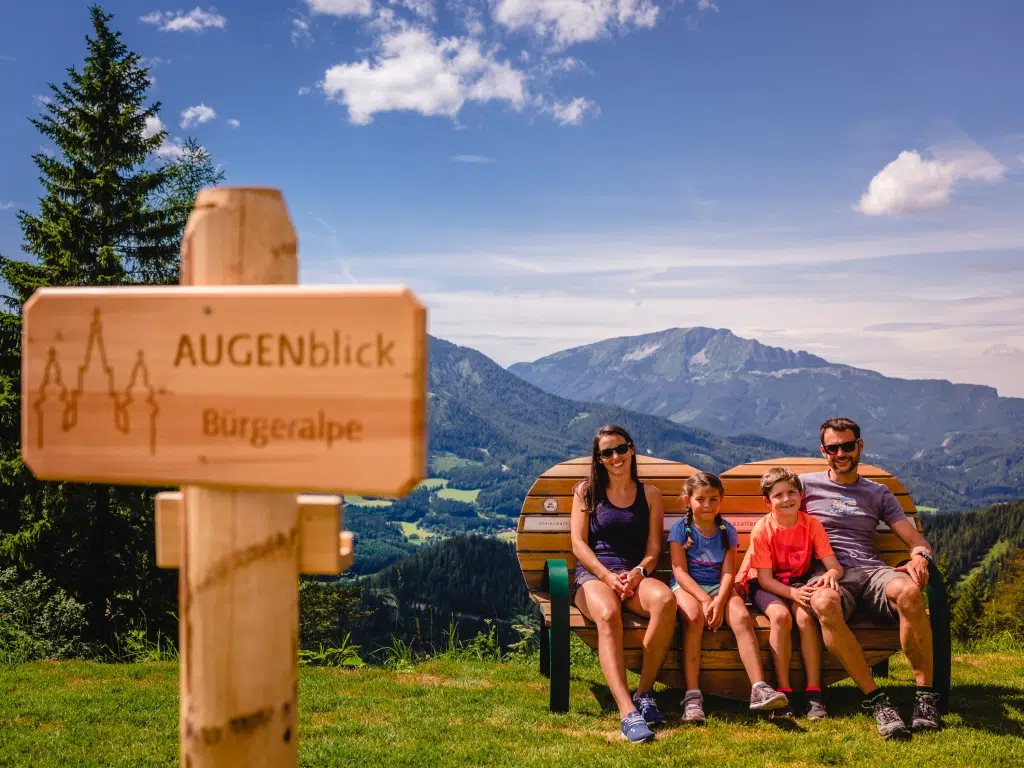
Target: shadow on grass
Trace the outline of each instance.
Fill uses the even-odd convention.
[[[951,692],[949,715],[958,716],[966,727],[996,735],[1023,736],[1024,732],[1024,689],[995,685],[954,685]],[[768,713],[750,712],[747,702],[706,695],[704,705],[705,714],[724,722],[738,725],[747,724],[762,719],[788,732],[802,732],[806,730],[798,722],[804,715],[806,702],[800,693],[796,693],[791,700],[798,719],[780,718],[770,719]],[[871,713],[861,707],[865,697],[859,690],[851,686],[830,687],[825,694],[830,718],[844,718]],[[656,704],[669,723],[681,723],[683,690],[665,689],[655,693]],[[914,686],[887,684],[883,679],[882,685],[909,727],[914,701]],[[589,681],[592,692],[603,713],[617,713],[617,706],[607,684]]]
[[[990,733],[994,735],[1024,736],[1024,689],[992,685],[954,685],[951,691],[949,713],[959,715],[965,726]],[[1017,711],[1017,720],[1010,716],[1012,711]]]

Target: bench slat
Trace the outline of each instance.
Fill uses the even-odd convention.
[[[529,495],[525,498],[521,513],[523,515],[561,513],[571,513],[572,495]],[[721,510],[722,514],[741,513],[763,515],[766,510],[762,501],[763,496],[759,495],[726,495],[722,501]],[[663,497],[666,514],[682,513],[686,510],[678,495],[666,495]],[[895,494],[904,512],[916,515],[916,506],[909,494]],[[556,509],[548,509],[553,503]]]
[[[522,553],[551,553],[557,555],[564,553],[568,554],[571,550],[570,533],[520,533],[516,539],[516,551]],[[878,552],[901,552],[909,554],[909,547],[896,534],[876,532],[874,536],[874,549]],[[738,531],[739,551],[744,553],[749,546],[751,533]],[[670,551],[667,542],[662,552],[667,555]]]
[[[536,480],[528,492],[529,496],[571,495],[573,487],[582,479],[578,476],[551,476],[543,475]],[[735,495],[760,496],[760,482],[759,477],[738,477],[728,480],[722,477],[727,497]],[[656,483],[664,495],[679,495],[686,478],[681,476],[677,478],[662,478]],[[908,494],[907,490],[899,480],[893,477],[878,477],[872,479],[885,485],[896,494]],[[641,474],[641,481],[646,481],[645,477]]]
[[[738,653],[733,650],[711,650],[703,649],[701,655],[701,669],[709,671],[726,671],[739,672],[745,677],[744,667]],[[848,676],[837,656],[824,649],[821,662],[822,671],[833,670],[842,674],[840,678]],[[870,667],[889,658],[893,653],[891,649],[864,650],[864,655]],[[624,655],[627,668],[638,669],[642,666],[643,651],[638,649],[625,649]],[[666,656],[662,669],[668,671],[682,669],[681,654],[677,651]],[[803,662],[800,653],[793,653],[789,669],[803,671]],[[771,657],[768,651],[764,650],[760,653],[762,663],[767,673],[772,668]]]

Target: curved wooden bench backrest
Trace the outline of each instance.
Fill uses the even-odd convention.
[[[577,561],[571,550],[569,527],[573,487],[589,474],[590,457],[583,457],[565,461],[550,468],[535,481],[524,501],[517,529],[516,547],[521,569],[531,596],[536,595],[541,588],[544,562],[551,557],[567,559],[571,582]],[[667,531],[681,513],[679,494],[687,478],[698,470],[686,464],[637,454],[638,473],[641,481],[659,487],[665,500]],[[667,560],[658,574],[667,581],[669,576]]]
[[[517,555],[530,596],[546,616],[550,609],[547,595],[542,590],[544,562],[550,558],[566,560],[572,584],[576,560],[571,548],[569,528],[573,486],[588,474],[590,457],[580,457],[556,464],[535,480],[524,501],[518,524],[516,542]],[[753,525],[766,511],[759,488],[761,475],[773,466],[787,466],[799,475],[828,469],[824,458],[788,457],[739,465],[720,474],[726,493],[721,507],[723,516],[735,526],[739,535],[739,557],[744,557]],[[701,686],[705,693],[743,699],[749,695],[749,685],[730,633],[705,633],[702,655]],[[697,469],[686,464],[638,454],[637,458],[639,479],[660,488],[665,502],[665,534],[684,513],[679,495],[685,482]],[[898,628],[862,622],[853,626],[871,666],[883,661],[900,649]],[[916,506],[903,484],[884,469],[861,463],[859,474],[890,488],[913,523],[920,528]],[[875,547],[882,561],[894,566],[909,557],[909,548],[882,523],[875,534]],[[641,644],[645,620],[624,616],[626,666],[638,672],[642,661]],[[675,687],[683,687],[677,636],[658,680]],[[572,607],[569,627],[596,649],[596,630]],[[825,685],[847,677],[837,659],[827,652],[823,656],[822,680]],[[759,616],[758,637],[766,670],[770,674],[770,657],[767,650],[767,621]],[[654,577],[667,582],[671,573],[667,542]],[[794,633],[793,682],[802,686],[802,670],[797,637]]]

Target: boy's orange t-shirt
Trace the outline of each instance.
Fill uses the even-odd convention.
[[[787,585],[807,573],[814,558],[820,559],[834,554],[826,532],[821,522],[801,509],[796,524],[791,528],[785,528],[778,525],[772,512],[765,514],[755,525],[752,531],[749,546],[752,555],[744,560],[748,567],[738,580],[745,584],[748,580],[756,580],[759,568],[771,568],[774,578]]]

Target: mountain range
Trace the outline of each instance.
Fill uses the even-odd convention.
[[[1018,417],[1006,401],[1024,406],[1024,401],[996,397],[991,388],[936,382],[909,382],[744,340],[726,331],[692,329],[602,342],[504,368],[476,350],[431,337],[429,351],[429,452],[488,459],[505,478],[497,482],[521,500],[533,479],[556,462],[588,453],[595,429],[603,423],[618,423],[630,430],[642,451],[717,472],[747,461],[786,456],[817,456],[817,427],[826,417],[847,413],[864,425],[868,459],[900,477],[918,504],[953,512],[1024,497],[1024,451],[1005,422]],[[968,428],[971,397],[978,401],[980,426]],[[956,395],[924,397],[931,386],[939,393],[950,387]],[[1004,409],[1003,423],[988,416],[992,409]],[[981,409],[982,393],[990,393],[994,400]],[[886,413],[891,411],[896,427],[889,428]]]
[[[742,439],[751,434],[792,446],[801,455],[817,455],[819,423],[832,416],[847,415],[861,423],[867,456],[923,487],[914,497],[926,498],[946,509],[1014,500],[1024,496],[1024,449],[1018,436],[1024,431],[1024,399],[1000,397],[992,387],[937,380],[907,380],[832,362],[806,352],[796,352],[738,337],[729,330],[699,327],[671,329],[643,335],[615,338],[562,351],[535,360],[511,365],[508,371],[547,393],[577,401],[612,404],[727,438]]]

